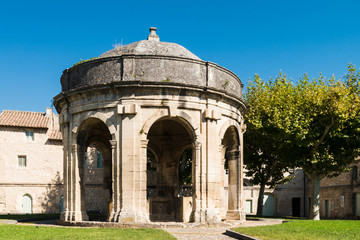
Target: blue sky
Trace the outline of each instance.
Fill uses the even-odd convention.
[[[52,98],[61,91],[60,78],[62,71],[80,60],[95,57],[112,48],[115,43],[126,44],[146,39],[149,33],[149,27],[157,27],[160,41],[174,42],[184,46],[203,60],[214,62],[236,73],[245,85],[257,73],[263,78],[275,77],[281,69],[296,81],[304,72],[315,78],[320,72],[329,77],[333,74],[340,79],[346,72],[348,62],[360,66],[360,1],[251,1],[247,0],[229,1],[197,1],[193,0],[173,1],[74,1],[35,1],[1,1],[0,9],[0,109],[35,111],[44,112],[46,107],[50,107]]]

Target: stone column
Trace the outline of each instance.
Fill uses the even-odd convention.
[[[112,203],[108,203],[113,206],[112,207],[111,212],[110,212],[108,221],[115,222],[117,222],[120,212],[121,207],[120,204],[120,198],[121,192],[119,188],[119,182],[120,178],[119,173],[119,164],[117,155],[117,141],[115,140],[110,140],[112,151],[112,199]]]
[[[227,203],[228,199],[225,199],[226,194],[225,191],[225,161],[226,161],[225,157],[225,153],[226,149],[224,145],[221,144],[219,147],[219,152],[221,160],[220,178],[220,200],[221,204],[219,208],[220,213],[220,217],[223,219],[226,219],[227,205]]]
[[[65,221],[70,221],[70,207],[71,189],[69,185],[71,183],[69,171],[70,171],[69,164],[71,157],[69,149],[69,123],[67,122],[68,123],[64,123],[61,125],[61,129],[63,140],[63,183],[64,181],[63,189],[64,187],[63,194],[63,212],[61,213],[60,220]]]
[[[240,201],[239,205],[240,215],[240,220],[245,221],[246,221],[246,217],[245,208],[246,210],[245,201],[244,182],[244,166],[243,162],[244,156],[244,151],[243,147],[244,145],[244,141],[243,137],[245,132],[246,132],[246,124],[245,124],[243,119],[241,119],[240,143],[239,149],[240,153],[240,158],[238,159],[239,163],[239,170],[238,172],[240,176],[240,187],[239,185],[240,191],[240,197],[239,201]]]
[[[139,169],[140,175],[139,173],[140,179],[140,200],[141,218],[142,222],[148,222],[150,221],[149,216],[149,212],[147,208],[147,149],[149,140],[145,139],[144,139],[142,140],[141,140],[140,161],[140,165]]]
[[[117,105],[117,109],[119,129],[119,147],[121,150],[119,154],[120,174],[120,200],[121,210],[117,221],[123,223],[140,223],[146,221],[146,220],[141,209],[141,188],[140,177],[143,167],[141,167],[140,144],[139,126],[140,122],[139,115],[137,115],[138,106],[131,102],[129,103],[121,104]]]
[[[72,150],[72,176],[73,174],[72,183],[72,189],[73,197],[72,201],[73,207],[73,213],[72,220],[75,221],[86,221],[89,220],[84,207],[82,192],[83,190],[81,184],[82,184],[80,175],[80,171],[83,169],[79,167],[79,145],[75,144],[74,143]]]
[[[229,171],[228,192],[228,210],[226,216],[227,220],[240,220],[243,215],[240,208],[241,198],[242,191],[241,193],[241,171],[242,173],[241,164],[240,152],[237,146],[227,152],[227,155]]]
[[[217,148],[216,147],[221,143],[219,138],[217,134],[217,122],[220,118],[220,114],[218,110],[205,109],[204,115],[206,122],[206,160],[202,160],[205,166],[201,168],[205,171],[201,174],[206,178],[206,183],[204,191],[206,192],[206,215],[205,213],[207,223],[216,223],[221,221],[219,214],[220,185],[221,181],[219,171],[221,168],[221,158]]]
[[[193,160],[192,172],[193,180],[192,184],[193,188],[193,207],[191,217],[191,221],[196,222],[205,222],[206,195],[206,192],[204,192],[204,186],[206,182],[204,181],[206,180],[204,176],[203,175],[203,165],[201,157],[201,143],[196,141],[195,146],[195,150],[193,156],[194,162]],[[205,199],[204,197],[205,194]]]

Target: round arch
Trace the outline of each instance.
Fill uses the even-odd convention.
[[[221,153],[224,160],[222,163],[225,171],[227,175],[224,179],[224,186],[227,186],[227,199],[222,199],[228,202],[224,202],[224,206],[227,206],[226,213],[226,219],[239,219],[239,210],[241,203],[240,204],[241,187],[242,181],[240,178],[242,170],[242,166],[240,156],[240,135],[238,126],[235,121],[228,121],[223,127],[222,132],[224,132],[221,141],[222,149]]]
[[[186,128],[190,127],[189,131],[191,131],[193,136],[192,135],[193,139],[197,139],[200,134],[199,127],[195,127],[196,125],[195,123],[189,115],[184,111],[180,111],[180,112],[177,116],[173,117],[169,116],[168,111],[167,109],[161,109],[152,115],[145,121],[141,130],[142,135],[142,139],[145,140],[147,139],[147,133],[148,135],[150,129],[153,125],[156,122],[164,118],[177,119],[183,123]]]
[[[101,114],[92,116],[99,116],[97,117],[84,117],[74,136],[74,140],[78,146],[77,157],[80,181],[81,207],[82,211],[97,217],[93,220],[106,220],[109,215],[109,203],[111,202],[113,190],[112,187],[112,150],[110,141],[114,138],[115,134],[111,134],[109,127],[102,119],[98,118]]]
[[[219,133],[218,137],[219,136],[221,140],[223,140],[225,136],[226,131],[231,127],[237,128],[236,129],[238,133],[242,132],[240,131],[241,127],[240,129],[240,124],[236,121],[232,119],[228,119],[222,126],[220,129]]]
[[[180,161],[184,151],[190,147],[194,150],[195,136],[194,130],[190,124],[184,119],[180,117],[174,117],[164,116],[153,122],[146,135],[148,142],[147,146],[152,150],[157,157],[158,164],[157,165],[156,170],[147,171],[148,180],[150,179],[148,174],[153,174],[151,185],[149,183],[147,186],[149,206],[149,213],[151,221],[181,221],[183,217],[182,207],[178,204],[182,203],[182,199],[179,193],[181,192],[179,184],[179,169]],[[157,180],[155,187],[153,179]],[[190,194],[192,194],[190,185]]]
[[[76,125],[76,122],[72,130],[73,134],[73,140],[76,140],[74,141],[75,143],[79,133],[83,127],[83,124],[90,119],[96,119],[102,122],[107,126],[109,132],[110,132],[112,139],[110,140],[116,140],[116,129],[115,125],[112,120],[112,119],[108,117],[104,114],[100,112],[91,111],[91,112],[82,113],[80,116],[79,120]]]

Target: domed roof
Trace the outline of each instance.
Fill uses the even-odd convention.
[[[147,40],[143,40],[126,45],[115,48],[106,52],[99,56],[99,58],[118,56],[130,54],[141,55],[153,55],[170,56],[187,58],[199,60],[201,59],[182,46],[176,43],[162,42],[159,41],[159,37],[156,34],[156,28],[151,27],[150,30],[150,34]]]

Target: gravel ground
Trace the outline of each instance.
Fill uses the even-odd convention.
[[[214,240],[216,239],[223,240],[235,239],[224,234],[226,230],[235,227],[248,227],[259,226],[279,224],[283,221],[276,220],[256,221],[252,220],[248,220],[243,224],[239,224],[236,222],[230,222],[227,226],[215,227],[192,227],[189,225],[183,228],[162,228],[171,234],[179,240]]]
[[[223,234],[226,230],[228,228],[220,227],[216,227],[212,228],[210,227],[208,228],[194,228],[188,229],[190,228],[169,229],[164,229],[179,240],[213,240],[217,239],[222,240],[230,240],[234,238],[227,236]]]

